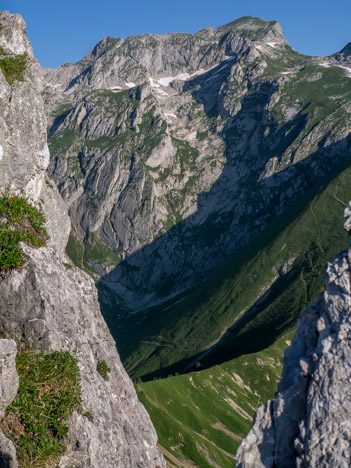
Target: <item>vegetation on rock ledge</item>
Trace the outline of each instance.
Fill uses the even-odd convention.
[[[99,361],[97,365],[97,370],[104,380],[108,380],[109,376],[109,374],[111,370],[108,366],[106,362],[106,361],[102,360],[104,361]]]
[[[18,55],[14,57],[5,57],[0,60],[0,67],[6,79],[11,87],[15,81],[24,81],[23,72],[27,63],[27,54],[21,54],[23,55]],[[4,55],[2,48],[0,51],[0,55]]]
[[[67,420],[74,410],[80,409],[81,405],[80,379],[78,366],[74,358],[67,352],[56,352],[46,355],[42,353],[33,351],[19,351],[16,359],[20,382],[18,393],[14,401],[8,408],[2,423],[2,428],[4,432],[15,444],[21,467],[35,467],[52,466],[58,456],[66,450],[63,440],[68,431]]]
[[[45,217],[38,209],[29,204],[27,200],[16,195],[6,194],[0,198],[0,277],[5,275],[8,270],[22,266],[25,262],[24,255],[18,243],[23,242],[34,247],[39,247],[44,245],[48,236],[45,227]]]

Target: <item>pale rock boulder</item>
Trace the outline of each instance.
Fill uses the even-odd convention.
[[[0,417],[4,416],[6,408],[10,405],[16,396],[19,384],[19,377],[16,368],[16,361],[17,347],[15,341],[10,339],[0,339]],[[0,431],[0,466],[4,466],[8,468],[17,468],[16,450],[12,442]]]
[[[3,416],[7,407],[11,404],[17,393],[19,383],[19,379],[16,367],[16,361],[17,347],[15,341],[7,339],[1,339],[0,342],[0,416]]]

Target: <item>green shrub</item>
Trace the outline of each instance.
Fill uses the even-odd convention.
[[[109,374],[111,370],[108,366],[106,362],[106,361],[102,360],[104,361],[99,361],[97,365],[97,370],[104,379],[104,380],[108,380],[109,376]]]
[[[45,216],[36,208],[28,203],[27,199],[14,195],[6,194],[0,198],[0,277],[5,275],[8,270],[22,266],[25,262],[22,250],[19,246],[19,242],[24,242],[34,247],[44,246],[48,237],[45,227]]]
[[[84,412],[83,415],[84,416],[91,422],[95,421],[94,420],[94,417],[92,413],[88,411],[86,412]]]
[[[67,352],[56,352],[46,355],[42,353],[33,351],[19,351],[16,358],[17,368],[20,378],[19,390],[13,403],[8,407],[2,423],[2,429],[15,444],[21,467],[42,467],[54,461],[62,453],[66,450],[63,440],[68,431],[66,421],[73,411],[81,409],[81,398],[79,370],[75,359]]]
[[[23,72],[27,63],[27,54],[21,54],[23,55],[18,55],[14,57],[5,57],[0,60],[0,67],[8,83],[12,86],[15,81],[24,81]]]

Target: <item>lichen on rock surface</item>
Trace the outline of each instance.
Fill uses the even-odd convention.
[[[351,344],[350,340],[351,326],[351,287],[350,283],[351,263],[351,248],[335,257],[333,261],[327,264],[325,275],[325,291],[301,315],[293,342],[286,352],[282,377],[274,401],[268,403],[257,411],[253,428],[244,440],[237,453],[237,466],[242,468],[299,467],[349,467],[351,462],[350,444],[351,444],[350,406],[351,396],[350,384],[351,374]],[[350,215],[350,205],[345,211],[345,229],[349,231]]]

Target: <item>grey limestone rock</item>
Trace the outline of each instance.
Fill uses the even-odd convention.
[[[157,447],[157,437],[148,415],[142,404],[138,400],[133,385],[123,368],[116,350],[116,346],[100,313],[94,282],[89,276],[77,268],[65,268],[53,249],[49,248],[32,249],[24,246],[27,262],[22,271],[14,271],[2,281],[0,288],[0,321],[2,329],[27,346],[42,350],[43,352],[68,351],[76,358],[80,369],[83,404],[83,413],[74,413],[69,422],[67,449],[60,462],[61,467],[119,467],[123,468],[138,467],[166,467]],[[105,361],[111,370],[106,382],[97,371],[98,361]],[[90,412],[93,416],[93,421],[89,421],[84,412]]]
[[[0,430],[0,466],[6,468],[18,468],[18,464],[15,446],[14,445],[11,440],[9,440]]]
[[[0,339],[0,416],[3,416],[7,407],[11,404],[16,395],[19,383],[19,379],[16,367],[16,361],[17,347],[14,340],[4,339]]]
[[[15,341],[11,339],[0,339],[0,417],[4,415],[6,409],[12,402],[16,396],[19,384],[19,377],[16,368],[16,361],[17,347]],[[17,463],[16,451],[12,442],[0,431],[0,466],[3,466],[7,468],[17,468],[18,464]]]
[[[328,263],[325,273],[325,290],[312,305],[307,308],[301,316],[291,347],[286,351],[282,376],[275,399],[259,409],[252,429],[239,448],[237,454],[237,467],[287,467],[349,467],[351,462],[350,446],[351,442],[351,426],[350,422],[351,408],[351,364],[351,321],[350,306],[351,294],[350,283],[351,261],[351,247],[334,258],[333,263]],[[350,213],[349,207],[345,211],[345,227],[348,228]]]
[[[65,257],[65,249],[70,229],[70,223],[66,209],[54,183],[49,182],[45,172],[49,163],[50,156],[47,144],[46,119],[41,95],[42,85],[41,70],[39,64],[34,57],[32,48],[25,32],[25,23],[20,15],[12,15],[6,11],[0,13],[0,21],[2,25],[0,32],[0,43],[6,57],[14,58],[20,55],[26,55],[26,63],[23,73],[23,81],[15,80],[12,86],[7,82],[4,75],[0,71],[0,113],[2,117],[0,123],[0,193],[10,191],[22,194],[35,203],[41,203],[47,219],[47,227],[52,245],[55,245],[60,256]]]

